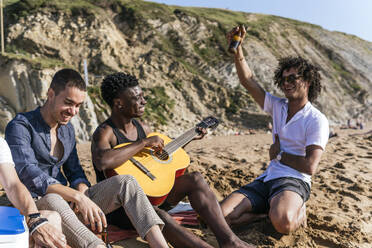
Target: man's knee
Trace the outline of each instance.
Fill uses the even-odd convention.
[[[50,193],[48,194],[47,194],[43,197],[41,198],[45,201],[49,203],[63,201],[65,200],[58,194],[54,193]]]
[[[226,207],[226,205],[222,205],[221,208],[223,215],[224,216],[226,221],[229,225],[234,222],[234,220],[238,219],[242,213],[237,213],[239,212],[235,210],[230,208],[231,207]]]
[[[117,182],[118,185],[114,185],[112,186],[120,190],[119,194],[127,194],[132,195],[136,194],[141,190],[142,190],[136,179],[133,176],[129,175],[117,175],[119,176],[115,176],[115,178]]]
[[[135,178],[131,175],[118,175],[113,178],[115,178],[117,183],[120,185],[138,185],[138,184]]]
[[[36,204],[39,210],[51,210],[56,211],[60,214],[65,211],[68,210],[70,210],[70,206],[69,205],[59,194],[51,193],[46,195],[36,202]]]
[[[296,216],[295,214],[288,211],[287,211],[283,213],[278,213],[278,212],[274,210],[270,210],[269,212],[269,216],[273,226],[278,232],[283,234],[287,234],[295,230],[296,226]]]
[[[193,172],[188,174],[187,175],[188,185],[192,186],[193,187],[200,188],[204,187],[208,187],[208,186],[201,173],[199,172]]]
[[[154,209],[155,211],[158,215],[163,221],[166,224],[174,220],[173,219],[166,211],[165,211],[155,206],[154,205]]]
[[[37,202],[37,206],[39,209],[46,210],[54,210],[56,211],[66,205],[68,206],[68,203],[58,194],[53,193],[49,193],[44,196],[38,201]]]
[[[61,217],[58,212],[54,211],[47,210],[44,210],[40,211],[43,217],[47,218],[50,223],[51,223],[55,226],[61,225]]]

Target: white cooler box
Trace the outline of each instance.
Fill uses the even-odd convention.
[[[16,208],[10,207],[0,206],[0,248],[29,248],[29,240],[28,229],[26,225],[24,216],[20,214],[20,213]]]

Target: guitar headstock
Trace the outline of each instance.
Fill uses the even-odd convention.
[[[218,120],[214,117],[213,116],[209,116],[209,117],[204,118],[201,122],[196,125],[197,127],[206,128],[204,129],[210,128],[212,131],[217,128],[218,124],[219,124],[219,120]]]

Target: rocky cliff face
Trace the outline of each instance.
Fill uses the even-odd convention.
[[[212,9],[184,8],[137,1],[122,1],[118,0],[104,1],[39,1],[17,2],[4,8],[7,15],[6,37],[7,55],[0,57],[0,131],[3,132],[7,122],[18,112],[31,110],[42,103],[54,72],[62,67],[71,67],[83,72],[83,60],[87,58],[89,74],[89,97],[77,117],[73,121],[79,140],[88,140],[97,125],[107,117],[109,110],[99,97],[99,84],[103,76],[113,71],[126,71],[137,76],[148,97],[148,105],[145,117],[157,128],[173,136],[192,126],[204,116],[213,115],[223,120],[219,132],[265,126],[269,119],[239,85],[232,58],[227,54],[224,34],[237,23],[243,23],[248,29],[247,38],[243,45],[248,63],[265,89],[279,95],[279,91],[273,86],[272,77],[278,58],[289,55],[301,55],[322,68],[324,90],[315,105],[325,113],[332,123],[341,123],[362,114],[366,119],[371,119],[372,97],[372,43],[341,33],[328,31],[317,26],[278,17]]]

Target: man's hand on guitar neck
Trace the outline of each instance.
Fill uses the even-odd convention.
[[[204,136],[208,133],[206,128],[198,127],[194,130],[198,133],[198,135],[194,137],[191,141],[185,144],[182,148],[184,148],[193,140],[199,140],[203,138],[204,138]]]
[[[204,136],[208,133],[207,130],[207,129],[199,127],[196,129],[196,132],[199,134],[192,139],[195,140],[200,140],[200,139],[204,138]]]

